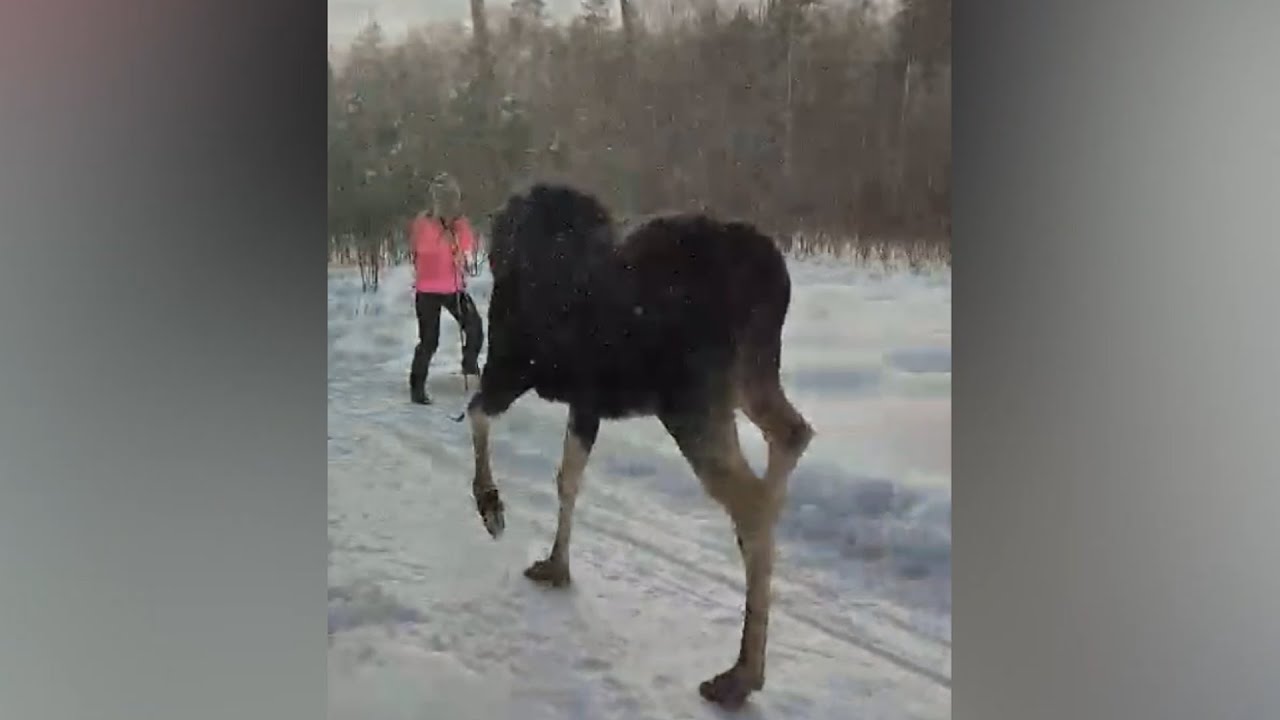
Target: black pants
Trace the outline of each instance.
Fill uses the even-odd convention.
[[[410,386],[414,391],[424,389],[430,363],[439,345],[440,325],[440,312],[442,307],[462,326],[463,334],[462,373],[473,375],[480,374],[478,360],[483,342],[483,331],[482,320],[471,297],[464,292],[456,294],[416,293],[415,304],[419,333],[419,342],[415,349],[410,372]]]

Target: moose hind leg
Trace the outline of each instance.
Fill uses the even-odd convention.
[[[743,411],[751,422],[759,428],[767,443],[768,455],[765,480],[778,495],[785,494],[786,483],[813,438],[814,431],[785,395],[776,372],[758,372],[744,375],[739,383],[738,393]]]
[[[732,667],[700,685],[700,693],[705,699],[730,709],[740,707],[752,692],[763,688],[774,549],[773,525],[776,519],[776,504],[767,482],[756,476],[741,453],[732,410],[726,409],[711,416],[697,419],[664,417],[663,421],[709,494],[726,509],[733,524],[745,566],[747,587],[744,619],[738,657]]]
[[[555,587],[563,587],[571,582],[569,566],[569,548],[575,504],[587,462],[598,433],[600,418],[587,412],[571,409],[569,422],[566,430],[561,464],[557,476],[557,485],[559,508],[557,527],[550,553],[546,559],[535,562],[525,572],[526,577],[538,583]]]

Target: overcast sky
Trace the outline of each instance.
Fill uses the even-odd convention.
[[[469,20],[469,0],[328,0],[328,33],[330,43],[340,48],[344,47],[365,24],[371,15],[377,20],[391,39],[397,38],[410,28],[432,21]],[[581,5],[580,0],[547,0],[547,8],[556,15],[575,10]],[[489,0],[489,4],[509,5],[509,1]]]
[[[330,45],[343,50],[371,17],[375,17],[391,41],[399,40],[408,29],[433,21],[469,20],[469,0],[328,0],[328,33]],[[563,17],[577,12],[581,7],[581,0],[545,0],[548,10],[553,17]],[[667,3],[692,4],[706,0],[636,0],[635,6],[639,8]],[[722,5],[733,6],[744,2],[752,6],[760,5],[760,0],[721,0]],[[511,0],[487,0],[488,5],[509,7]],[[873,4],[888,7],[894,5],[894,0],[872,0]]]

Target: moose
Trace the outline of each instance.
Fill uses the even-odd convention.
[[[785,500],[789,477],[814,436],[813,428],[787,398],[780,381],[782,330],[791,299],[791,280],[784,258],[774,241],[751,224],[694,213],[661,215],[620,231],[599,199],[567,185],[538,184],[509,198],[493,217],[488,260],[493,280],[488,316],[489,350],[477,390],[466,406],[474,450],[473,496],[484,526],[496,540],[505,529],[504,507],[490,467],[490,424],[526,392],[568,407],[568,420],[557,478],[559,520],[548,556],[524,570],[531,581],[557,588],[570,584],[569,548],[575,502],[601,421],[648,416],[658,418],[708,493],[730,517],[746,574],[745,613],[738,658],[731,668],[700,684],[701,696],[728,709],[736,709],[765,684],[765,657],[777,520]],[[735,413],[739,408],[762,433],[769,450],[763,478],[750,467],[740,449]]]

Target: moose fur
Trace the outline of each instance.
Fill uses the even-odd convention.
[[[558,525],[549,556],[525,570],[530,580],[556,587],[570,583],[569,546],[573,510],[581,479],[602,420],[656,415],[708,492],[730,515],[746,570],[746,610],[738,660],[730,669],[701,684],[700,693],[725,707],[739,707],[751,692],[763,688],[775,527],[791,473],[814,432],[789,401],[780,385],[781,335],[790,300],[790,279],[783,257],[772,240],[748,224],[693,214],[651,218],[620,238],[608,211],[595,198],[567,186],[538,185],[511,197],[494,218],[489,261],[494,280],[488,315],[489,351],[479,388],[468,405],[475,455],[474,497],[485,526],[496,539],[504,529],[503,505],[491,472],[488,442],[490,423],[530,389],[543,399],[568,405],[569,419],[557,482],[560,504]],[[738,408],[761,430],[769,446],[765,476],[757,476],[741,454],[735,419]]]

